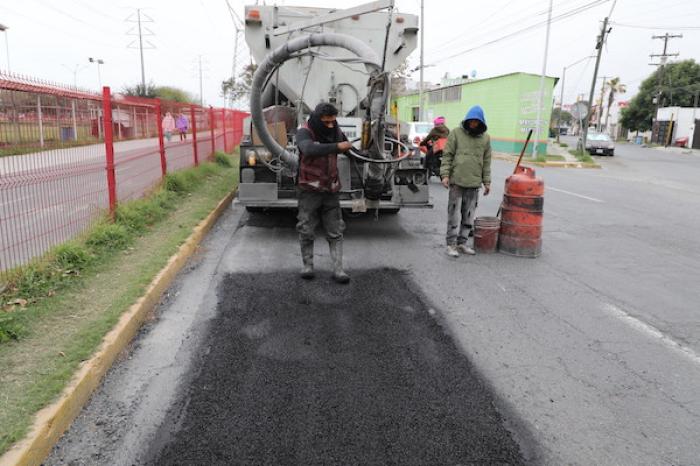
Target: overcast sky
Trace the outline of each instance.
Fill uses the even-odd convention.
[[[92,89],[98,89],[97,70],[87,60],[89,56],[103,58],[102,83],[119,90],[125,85],[140,83],[140,64],[138,50],[126,48],[136,38],[126,34],[135,24],[124,21],[139,7],[155,22],[144,24],[155,35],[147,38],[156,48],[145,52],[146,79],[160,85],[173,85],[199,94],[198,55],[202,56],[204,75],[204,99],[206,104],[223,105],[219,92],[220,81],[231,75],[234,38],[234,29],[224,0],[21,0],[1,0],[0,5],[0,23],[9,27],[8,34],[11,71],[68,84],[73,84],[73,70],[78,64],[77,85]],[[529,26],[546,21],[547,0],[492,0],[488,1],[448,0],[425,0],[425,64],[436,64],[425,70],[426,80],[437,82],[446,73],[456,76],[476,71],[478,79],[518,71],[541,73],[546,27],[541,26],[490,45],[485,44]],[[669,52],[680,52],[678,59],[692,58],[700,62],[700,0],[618,0],[612,14],[613,28],[602,58],[600,75],[619,76],[629,89],[626,99],[634,95],[641,81],[652,71],[649,54],[662,52],[663,41],[650,39],[653,34],[682,33],[684,38],[669,41]],[[553,17],[593,5],[590,9],[552,23],[547,75],[561,77],[562,68],[593,53],[596,34],[614,2],[610,0],[554,0]],[[580,93],[588,93],[595,60],[585,60],[567,70],[564,101],[569,104]],[[289,5],[351,7],[365,2],[361,0],[281,0],[276,4]],[[419,14],[420,0],[396,0],[400,12]],[[3,36],[0,40],[0,68],[7,69]],[[249,61],[246,44],[241,39],[240,52],[241,62]],[[230,0],[242,17],[246,2]],[[419,57],[416,49],[410,60],[415,67]]]

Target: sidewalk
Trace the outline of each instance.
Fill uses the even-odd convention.
[[[682,147],[669,146],[667,147],[661,146],[653,147],[645,146],[652,149],[665,152],[681,154],[688,155],[700,156],[700,149],[694,149]],[[645,147],[644,145],[639,147]]]

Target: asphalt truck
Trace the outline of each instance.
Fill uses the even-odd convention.
[[[396,212],[403,207],[429,207],[428,177],[418,154],[401,135],[401,125],[390,113],[391,72],[402,64],[417,45],[418,16],[396,12],[393,0],[380,0],[347,9],[265,5],[245,6],[245,40],[257,65],[250,92],[250,116],[244,124],[244,133],[240,148],[240,181],[237,201],[251,210],[270,208],[297,208],[296,181],[299,157],[295,142],[295,133],[318,103],[329,102],[338,107],[338,124],[353,144],[353,149],[338,157],[341,207],[355,211]]]

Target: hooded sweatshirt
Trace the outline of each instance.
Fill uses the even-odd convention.
[[[472,107],[467,113],[461,125],[450,132],[443,154],[440,173],[442,177],[449,177],[450,183],[465,188],[479,188],[482,184],[486,185],[491,183],[491,154],[490,137],[486,132],[487,126],[483,110],[479,105]],[[480,134],[470,134],[467,130],[469,120],[478,120]]]

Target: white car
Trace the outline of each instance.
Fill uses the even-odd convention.
[[[614,156],[615,145],[611,138],[607,134],[595,132],[589,132],[587,137],[585,150],[592,155],[603,155]],[[579,145],[580,147],[580,140]]]
[[[418,146],[421,140],[425,138],[433,127],[433,124],[429,122],[409,122],[408,134],[408,138],[409,142],[415,146]]]

